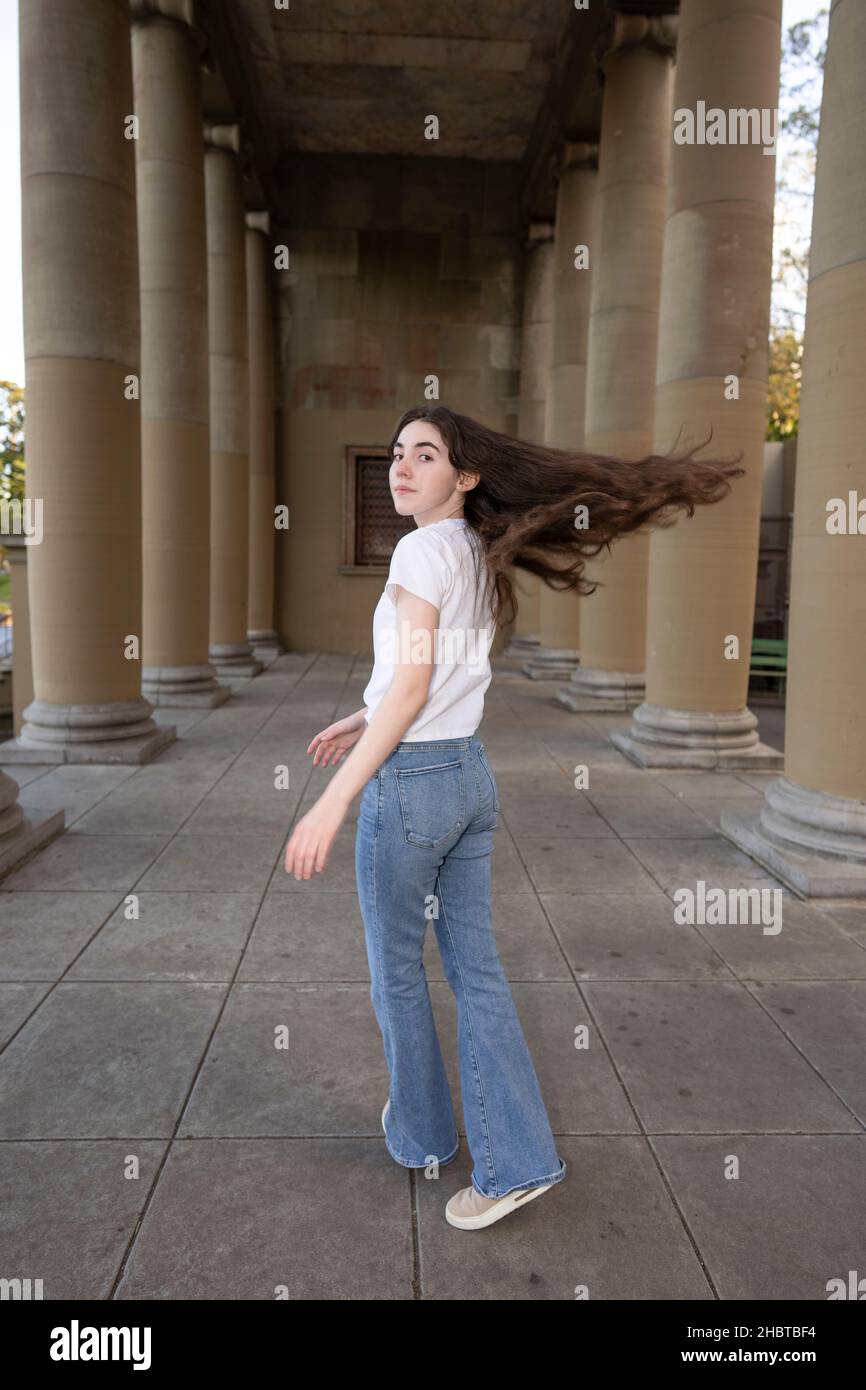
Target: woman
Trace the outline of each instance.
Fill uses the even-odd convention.
[[[322,767],[355,749],[290,836],[285,870],[303,880],[326,867],[334,840],[354,798],[363,788],[356,834],[355,863],[375,1009],[392,1084],[382,1117],[388,1150],[400,1165],[417,1168],[451,1162],[459,1149],[455,1118],[421,958],[427,922],[433,920],[445,972],[456,997],[462,1099],[467,1138],[474,1163],[470,1183],[446,1203],[446,1220],[463,1230],[484,1228],[549,1190],[565,1177],[534,1068],[491,931],[490,858],[499,805],[495,779],[477,733],[490,676],[489,650],[506,602],[517,613],[508,566],[522,566],[556,588],[591,594],[597,586],[583,578],[584,562],[618,537],[648,524],[671,525],[677,511],[720,500],[742,468],[656,454],[632,463],[516,441],[439,405],[408,410],[391,438],[389,481],[396,511],[417,524],[394,548],[387,582],[373,619],[374,666],[362,709],[318,733],[307,750]]]

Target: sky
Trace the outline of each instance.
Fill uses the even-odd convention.
[[[6,214],[0,221],[0,379],[24,384],[24,372],[21,287],[20,191],[18,59],[18,0],[0,0],[0,129],[4,133],[0,148],[0,184],[6,191]],[[782,239],[808,245],[811,208],[808,198],[777,199],[775,245],[777,250]],[[783,25],[784,29],[829,7],[829,0],[783,0]],[[805,305],[794,290],[781,298],[800,331]],[[784,139],[780,136],[777,169],[786,152]]]

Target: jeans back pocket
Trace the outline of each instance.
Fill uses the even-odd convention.
[[[427,848],[435,848],[452,837],[463,824],[466,810],[466,796],[464,766],[462,760],[416,768],[410,767],[394,768],[405,837],[408,843]]]

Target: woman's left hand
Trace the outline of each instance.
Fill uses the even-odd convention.
[[[311,878],[314,871],[321,872],[328,863],[332,844],[347,814],[348,806],[336,801],[329,801],[323,795],[296,825],[287,844],[285,858],[285,870],[298,880]]]

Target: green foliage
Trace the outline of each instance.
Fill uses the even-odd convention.
[[[777,186],[777,225],[794,232],[804,213],[808,215],[813,198],[820,115],[822,76],[826,61],[827,9],[789,27],[784,35],[781,70],[782,131],[796,143],[796,151],[784,161]],[[774,310],[769,339],[768,373],[767,440],[780,441],[798,433],[803,351],[803,325],[809,274],[809,245],[782,244],[776,255],[774,269]],[[793,223],[786,221],[783,211],[797,207],[803,211]],[[782,307],[786,297],[795,307]]]
[[[24,425],[24,389],[9,381],[0,381],[0,502],[18,500],[23,504],[25,493]]]
[[[789,27],[784,37],[782,58],[786,95],[797,103],[788,110],[783,125],[784,129],[814,146],[817,142],[820,112],[818,107],[810,96],[817,72],[824,70],[827,48],[826,40],[828,12],[824,7],[818,13]]]
[[[781,441],[798,433],[803,349],[803,342],[791,329],[773,329],[769,340],[767,422],[766,440]]]

